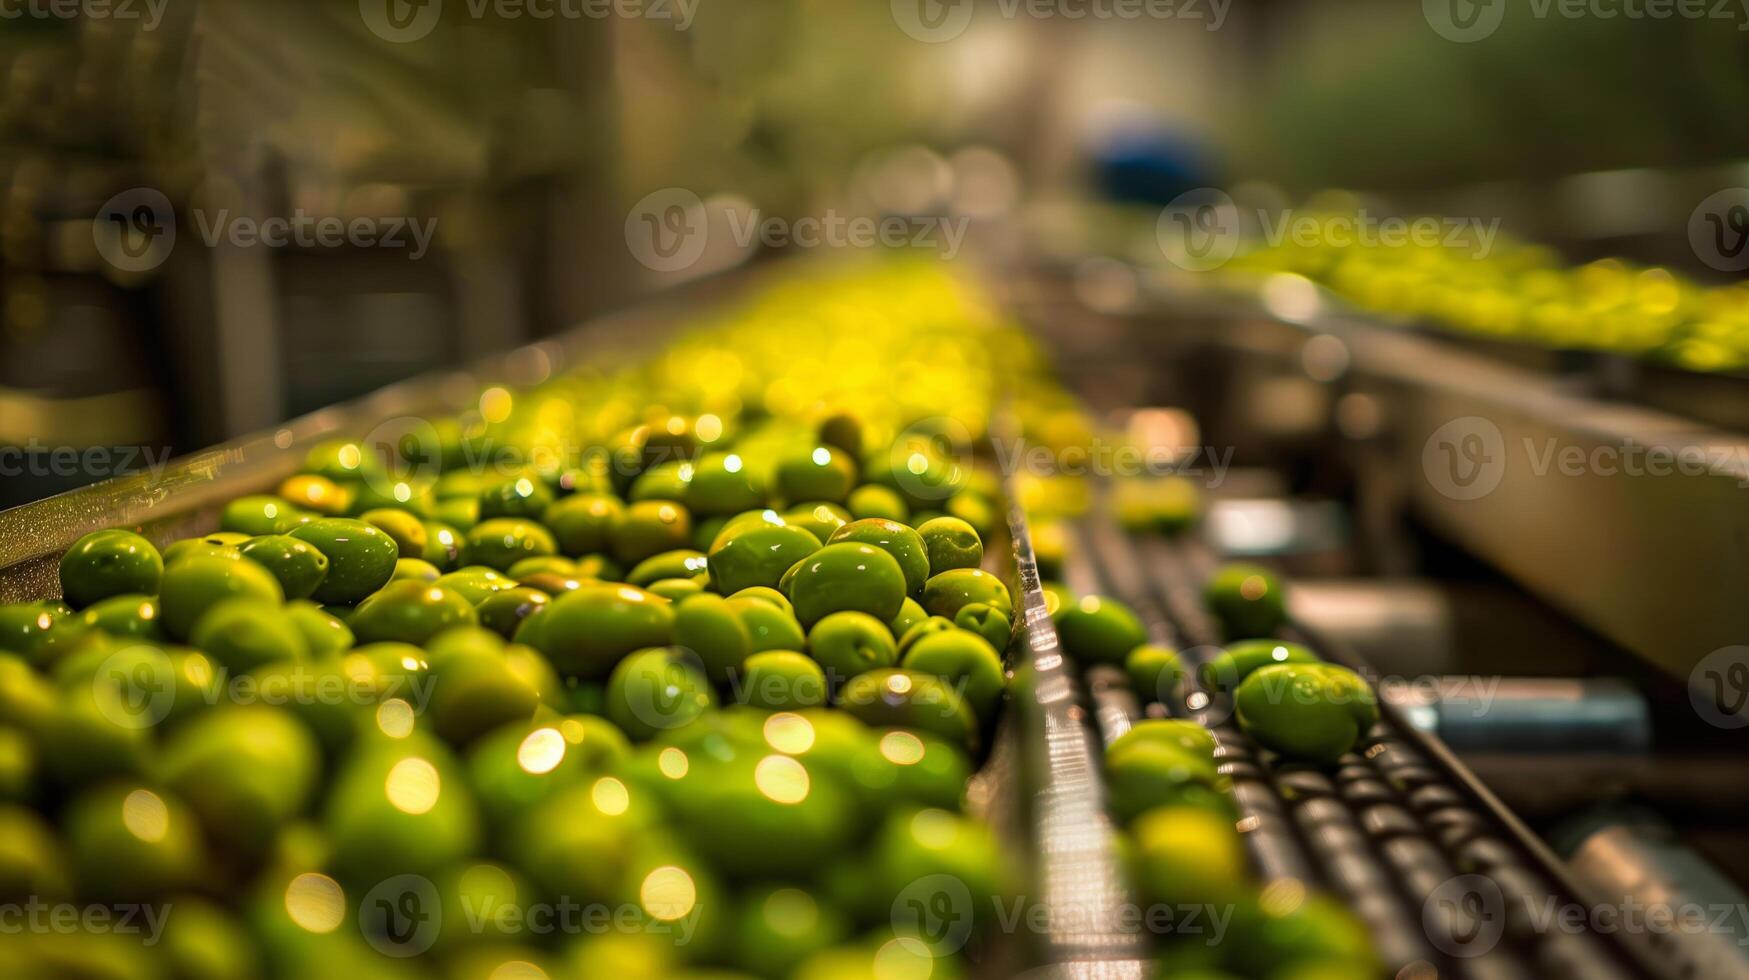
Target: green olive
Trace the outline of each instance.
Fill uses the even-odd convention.
[[[338,482],[358,482],[386,476],[387,472],[380,458],[370,449],[359,442],[343,440],[329,440],[312,447],[306,455],[303,467],[305,473],[317,474]]]
[[[551,603],[551,596],[537,589],[525,587],[519,587],[492,593],[485,597],[476,607],[479,623],[508,639],[513,636],[523,621],[546,608]]]
[[[1293,642],[1270,640],[1248,640],[1229,644],[1220,654],[1201,665],[1198,670],[1198,680],[1209,693],[1233,693],[1250,674],[1263,667],[1283,663],[1319,663],[1321,658],[1304,646]]]
[[[946,509],[947,516],[965,521],[982,535],[994,534],[1000,519],[998,511],[989,498],[980,493],[967,490],[955,494],[948,499]]]
[[[498,570],[482,566],[467,566],[439,577],[434,584],[442,588],[459,593],[477,607],[486,598],[494,593],[518,587],[521,583],[502,574]]]
[[[89,605],[81,614],[81,622],[88,628],[101,630],[113,636],[152,640],[163,638],[159,604],[155,596],[133,594],[112,596]]]
[[[835,705],[872,726],[912,728],[931,732],[971,750],[978,744],[978,721],[953,687],[934,675],[906,669],[877,669],[862,673],[845,684],[835,699]]]
[[[1007,650],[1013,635],[1012,625],[1005,611],[985,603],[971,603],[961,607],[954,617],[955,625],[961,629],[975,633],[987,641],[999,654]]]
[[[904,573],[907,595],[920,596],[931,571],[926,546],[917,531],[900,522],[876,518],[856,520],[841,527],[831,535],[828,544],[851,542],[870,544],[885,551],[894,558]]]
[[[1228,905],[1239,900],[1252,886],[1245,852],[1230,816],[1198,806],[1165,806],[1143,813],[1132,825],[1133,846],[1130,850],[1131,877],[1144,900],[1165,905]]]
[[[324,476],[313,474],[299,474],[285,480],[276,490],[277,495],[299,510],[330,517],[344,515],[349,510],[354,494],[348,487]]]
[[[55,689],[45,678],[20,657],[0,652],[0,714],[8,723],[36,736],[43,732],[45,726],[59,710]]]
[[[1234,695],[1235,715],[1244,731],[1261,745],[1287,756],[1329,765],[1354,748],[1378,717],[1375,699],[1365,682],[1344,668],[1326,664],[1278,663],[1255,670],[1240,684]]]
[[[832,533],[853,519],[849,512],[837,503],[815,501],[793,506],[782,514],[785,524],[808,530],[823,544]]]
[[[332,848],[331,865],[343,880],[360,883],[367,891],[371,884],[399,874],[432,875],[476,850],[477,818],[465,783],[444,746],[416,731],[404,738],[371,740],[350,752],[328,791],[323,826]]]
[[[623,519],[624,505],[615,497],[593,493],[581,493],[555,501],[545,512],[542,520],[550,529],[564,555],[575,557],[606,552],[609,547],[611,529]]]
[[[71,872],[54,829],[35,812],[24,806],[0,805],[0,893],[12,900],[36,896],[44,900],[56,900],[70,897],[72,893]]]
[[[1127,606],[1113,599],[1097,596],[1085,596],[1074,604],[1059,609],[1055,616],[1056,628],[1064,650],[1072,657],[1085,664],[1103,663],[1121,665],[1131,651],[1147,642],[1147,631],[1138,616]]]
[[[429,543],[429,537],[426,525],[421,519],[404,510],[383,508],[364,511],[358,519],[377,527],[395,541],[399,555],[410,558],[423,555]]]
[[[276,604],[284,601],[284,592],[277,579],[264,566],[237,558],[194,556],[173,563],[166,569],[160,588],[160,609],[165,629],[174,637],[187,638],[198,621],[210,608],[227,599],[246,598]]]
[[[492,647],[462,647],[451,653],[441,653],[438,646],[444,637],[434,639],[431,654],[433,666],[428,713],[432,729],[451,744],[462,745],[502,725],[529,720],[540,705],[543,687],[556,694],[557,681],[547,663],[527,648],[499,648],[501,639],[488,631],[463,628],[451,631],[444,636],[475,635],[492,638]],[[527,656],[517,657],[519,649]]]
[[[889,553],[869,544],[845,542],[825,546],[799,562],[789,593],[798,620],[805,626],[811,626],[830,613],[841,611],[866,612],[884,624],[897,616],[905,597],[907,585],[903,569]]]
[[[703,581],[698,577],[684,579],[678,578],[660,579],[650,584],[647,590],[653,594],[677,602],[707,591],[707,581]]]
[[[1010,859],[1003,852],[994,832],[985,824],[947,809],[903,809],[890,812],[875,834],[868,865],[877,869],[872,883],[881,908],[890,910],[897,899],[920,881],[954,879],[963,885],[975,908],[986,908],[1011,891]]]
[[[751,655],[745,661],[733,685],[737,690],[737,702],[772,711],[792,711],[823,706],[827,703],[829,691],[827,675],[818,663],[804,654],[793,651],[772,650]]]
[[[1220,569],[1207,585],[1205,596],[1209,608],[1222,623],[1229,638],[1234,639],[1271,636],[1287,617],[1284,585],[1272,571],[1260,566],[1245,564],[1231,564]]]
[[[1212,760],[1218,744],[1210,732],[1195,722],[1183,719],[1140,719],[1127,731],[1111,742],[1106,751],[1107,758],[1120,755],[1133,746],[1157,741],[1180,748],[1202,758]]]
[[[620,730],[605,719],[585,715],[541,721],[509,723],[479,738],[467,758],[470,784],[484,812],[492,822],[502,827],[567,787],[581,784],[585,779],[612,771],[631,753],[630,743]]]
[[[916,530],[926,546],[929,571],[934,574],[957,568],[977,568],[982,565],[984,549],[979,533],[966,521],[953,517],[943,516],[921,522]]]
[[[193,883],[197,870],[204,864],[196,815],[173,796],[134,784],[122,783],[96,789],[73,801],[63,821],[79,895],[94,901],[135,902],[146,901]]]
[[[1132,690],[1143,703],[1156,702],[1170,704],[1177,689],[1185,674],[1181,658],[1176,650],[1160,645],[1144,644],[1133,649],[1125,658],[1124,667],[1129,678]]]
[[[687,488],[692,479],[693,469],[692,464],[682,461],[667,461],[648,468],[634,479],[627,491],[626,500],[632,503],[643,501],[660,500],[685,503],[687,494]]]
[[[419,558],[399,558],[389,582],[411,581],[429,584],[435,582],[443,573],[431,563]]]
[[[270,495],[252,495],[238,498],[228,503],[222,512],[220,529],[224,531],[240,533],[254,537],[281,534],[295,526],[305,518],[314,518],[312,514],[300,510],[282,498]]]
[[[1229,781],[1218,773],[1214,759],[1161,740],[1132,743],[1123,752],[1107,753],[1104,766],[1108,805],[1117,821],[1127,824],[1148,811],[1161,806],[1176,805],[1201,806],[1229,816],[1232,812]]]
[[[916,600],[907,597],[901,605],[900,611],[888,624],[889,630],[894,638],[902,638],[910,628],[928,618],[928,614]]]
[[[478,498],[479,505],[478,518],[483,521],[499,518],[512,518],[538,520],[554,502],[553,494],[544,481],[530,476],[522,476],[497,483],[482,490]]]
[[[737,593],[737,597],[728,600],[728,604],[746,627],[751,641],[751,652],[756,653],[771,650],[799,650],[805,645],[805,633],[787,605],[780,607],[765,598],[748,596]]]
[[[667,501],[643,501],[629,505],[612,525],[609,532],[610,548],[613,557],[624,565],[631,566],[653,555],[687,547],[691,536],[691,517],[686,507]]]
[[[730,601],[715,595],[704,594],[682,600],[675,608],[672,642],[696,656],[705,674],[714,682],[721,684],[738,675],[747,659],[753,652],[753,642],[747,626]]]
[[[889,487],[873,485],[863,485],[852,491],[846,501],[846,509],[857,519],[871,519],[876,518],[902,522],[909,521],[910,511],[903,497]]]
[[[790,976],[793,969],[809,957],[848,938],[851,923],[843,913],[811,892],[791,886],[762,885],[740,896],[735,904],[737,911],[732,933],[735,964],[757,976]]]
[[[805,452],[791,455],[780,460],[774,469],[777,495],[787,501],[815,501],[841,504],[856,484],[857,470],[855,462],[846,452],[827,446],[817,446]]]
[[[309,598],[326,605],[356,603],[383,586],[392,575],[399,552],[394,540],[375,526],[358,520],[326,517],[292,530],[291,536],[312,544],[329,560],[328,573]]]
[[[659,813],[653,796],[610,775],[561,789],[542,802],[519,815],[506,839],[511,858],[549,895],[563,896],[577,903],[609,903],[622,899],[624,881],[629,877],[634,843],[655,830]]]
[[[606,678],[621,658],[636,650],[667,645],[673,638],[675,613],[671,602],[629,585],[587,584],[556,598],[546,611],[529,622],[543,624],[535,644],[560,673],[588,680]]]
[[[578,563],[571,559],[556,555],[542,555],[521,559],[506,570],[508,577],[520,581],[529,576],[545,572],[574,578],[579,575]]]
[[[908,649],[900,665],[907,670],[931,674],[943,679],[960,691],[965,702],[981,722],[993,721],[995,709],[1006,687],[1006,679],[1001,657],[994,648],[979,635],[962,629],[923,636]]]
[[[921,603],[929,614],[953,619],[966,604],[983,603],[1007,615],[1011,615],[1013,608],[1008,589],[999,577],[978,569],[958,568],[932,575],[926,583]]]
[[[240,917],[213,902],[190,895],[178,895],[173,902],[176,912],[173,922],[166,918],[164,931],[157,947],[158,953],[173,975],[201,980],[239,980],[262,975],[265,970],[261,952]]]
[[[809,531],[799,527],[761,522],[738,529],[726,526],[713,544],[708,561],[708,570],[714,587],[719,593],[730,594],[754,587],[771,587],[777,585],[784,573],[798,562],[821,549],[820,541]]]
[[[456,570],[465,564],[466,537],[463,532],[454,527],[439,521],[425,521],[426,543],[420,557],[445,573]]]
[[[283,616],[279,603],[247,597],[236,597],[217,602],[201,615],[189,637],[190,643],[210,656],[220,665],[233,672],[245,672],[273,661],[305,659],[308,655],[308,645],[300,629]]]
[[[879,734],[874,743],[874,751],[893,774],[893,780],[883,788],[882,798],[894,798],[911,804],[957,810],[972,772],[970,761],[961,747],[924,730],[892,729]]]
[[[72,606],[81,608],[111,596],[127,594],[157,594],[164,569],[164,562],[157,549],[141,535],[120,528],[93,532],[79,539],[61,558],[59,571],[63,594]]]
[[[715,695],[695,656],[679,648],[655,648],[632,653],[615,667],[608,681],[607,694],[607,717],[634,740],[648,740],[660,732],[681,727],[715,706]]]
[[[702,753],[692,753],[698,773],[696,787],[674,800],[675,815],[686,840],[726,873],[746,877],[777,877],[809,874],[852,843],[852,798],[833,781],[810,771],[805,762],[776,752],[766,754],[751,753],[718,763]]]
[[[470,497],[443,500],[435,505],[430,516],[437,521],[465,533],[479,523],[479,505],[477,499]]]
[[[625,577],[626,583],[646,588],[650,583],[667,578],[688,578],[706,571],[707,565],[706,555],[689,549],[679,549],[652,556],[639,563]]]
[[[913,646],[923,638],[937,633],[951,632],[960,628],[951,620],[940,616],[929,616],[911,626],[899,639],[897,650],[901,657]]]
[[[219,532],[205,537],[184,539],[172,543],[163,550],[163,560],[166,567],[189,557],[198,556],[208,556],[234,558],[239,557],[237,546],[248,539],[246,536],[234,535],[227,532]]]
[[[306,541],[286,535],[270,535],[250,539],[238,547],[239,554],[267,569],[279,582],[286,597],[293,599],[309,598],[321,584],[329,569],[329,559],[315,546]]]
[[[793,615],[793,607],[786,596],[775,588],[759,586],[755,586],[739,590],[729,595],[729,599],[754,599],[765,602],[782,611]]]
[[[703,456],[693,468],[691,479],[685,489],[684,501],[692,514],[706,516],[735,514],[762,506],[766,500],[761,482],[741,455],[734,453],[711,453]]]
[[[403,581],[391,583],[363,600],[348,623],[361,643],[395,641],[421,645],[437,634],[453,627],[474,625],[478,620],[474,607],[464,595],[430,582]]]
[[[75,789],[106,779],[141,775],[147,767],[150,748],[150,727],[158,714],[156,697],[160,692],[173,690],[162,677],[164,660],[156,660],[157,666],[137,673],[130,671],[120,679],[132,682],[143,679],[144,684],[114,685],[85,684],[63,690],[56,709],[42,724],[37,744],[42,756],[43,772],[62,788]]]
[[[544,526],[532,521],[515,518],[494,518],[483,521],[472,528],[467,534],[467,550],[472,561],[504,572],[519,561],[532,557],[557,555],[557,544]]]
[[[809,630],[807,645],[810,656],[819,663],[835,686],[870,670],[893,666],[898,662],[895,643],[886,625],[866,612],[840,611],[823,617]]]
[[[304,600],[296,600],[287,603],[281,614],[304,635],[310,655],[315,658],[328,658],[344,652],[353,646],[355,639],[353,632],[347,624],[315,604]]]
[[[160,771],[165,784],[187,802],[211,838],[241,854],[260,854],[280,827],[302,811],[315,794],[320,767],[320,749],[309,731],[291,714],[266,705],[230,706],[203,713],[175,731],[164,747]]]

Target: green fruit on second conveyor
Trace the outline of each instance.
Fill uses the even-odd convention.
[[[1220,569],[1205,588],[1205,599],[1210,609],[1224,626],[1228,637],[1234,639],[1271,636],[1287,617],[1285,590],[1282,581],[1270,569],[1248,564],[1231,564]]]
[[[1115,600],[1097,596],[1085,596],[1077,602],[1059,609],[1054,617],[1059,637],[1065,651],[1080,662],[1088,664],[1101,663],[1121,665],[1130,652],[1147,641],[1146,630],[1138,617],[1125,605]]]

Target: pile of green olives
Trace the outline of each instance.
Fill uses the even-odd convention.
[[[997,323],[946,274],[902,266],[779,282],[717,328],[686,337],[649,362],[613,370],[584,367],[525,393],[489,387],[463,416],[404,426],[395,438],[322,443],[277,487],[226,503],[212,533],[159,546],[139,528],[102,530],[81,538],[61,559],[62,598],[0,608],[0,899],[168,909],[159,932],[32,933],[0,947],[0,974],[134,977],[960,977],[977,935],[948,944],[903,914],[916,882],[950,876],[981,909],[1022,886],[995,835],[968,807],[967,782],[986,754],[1005,695],[1015,605],[987,547],[999,530],[996,479],[906,427],[945,410],[979,433],[998,381],[1030,369],[992,361]]]

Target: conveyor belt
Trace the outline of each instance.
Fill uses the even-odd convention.
[[[1609,936],[1539,926],[1547,910],[1577,902],[1577,893],[1556,860],[1444,747],[1388,712],[1360,752],[1346,756],[1334,770],[1296,764],[1252,744],[1231,719],[1230,701],[1186,687],[1152,710],[1195,719],[1217,735],[1222,771],[1231,777],[1244,841],[1264,881],[1292,878],[1318,885],[1343,899],[1370,930],[1380,956],[1397,976],[1625,978],[1646,975]],[[1151,639],[1183,650],[1189,674],[1218,651],[1220,628],[1203,607],[1201,594],[1216,558],[1200,545],[1153,538],[1130,540],[1105,514],[1096,514],[1076,526],[1067,584],[1077,592],[1109,594],[1131,605],[1147,624]],[[1101,670],[1091,679],[1095,719],[1107,744],[1127,729],[1143,705],[1119,670]],[[1296,631],[1284,635],[1365,673],[1365,667],[1331,644]]]

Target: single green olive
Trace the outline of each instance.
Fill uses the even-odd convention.
[[[383,586],[392,575],[399,552],[394,540],[375,526],[359,520],[339,518],[325,518],[293,529],[291,536],[312,544],[329,560],[328,573],[309,598],[325,605],[356,603]]]
[[[483,521],[499,518],[539,519],[554,502],[553,494],[544,481],[530,476],[520,476],[499,482],[482,490],[479,496],[479,519]]]
[[[803,452],[789,455],[779,460],[774,472],[777,495],[785,501],[816,501],[834,503],[842,503],[856,484],[857,466],[849,454],[828,446],[818,446]]]
[[[35,737],[40,735],[45,725],[59,709],[54,688],[46,678],[31,667],[23,658],[7,653],[0,653],[0,716]]]
[[[80,538],[60,559],[59,572],[64,598],[74,607],[81,608],[114,595],[157,593],[164,569],[164,562],[156,547],[140,534],[120,529],[95,531]]]
[[[793,506],[782,514],[785,523],[808,530],[823,544],[833,532],[853,519],[849,511],[835,503],[815,501]]]
[[[359,642],[366,643],[393,641],[422,644],[437,634],[451,628],[476,624],[478,619],[474,606],[464,595],[431,582],[403,581],[390,583],[363,601],[357,608],[349,623]]]
[[[615,559],[625,565],[631,566],[653,555],[687,547],[691,537],[691,517],[685,506],[667,501],[642,501],[629,505],[612,525],[609,532],[610,550]]]
[[[470,751],[467,761],[470,787],[491,823],[502,828],[566,788],[587,783],[616,769],[632,750],[626,735],[605,719],[585,715],[507,724],[482,736]]]
[[[944,516],[922,521],[916,529],[925,544],[930,572],[934,574],[957,568],[977,568],[982,565],[984,549],[979,533],[967,522],[958,518]]]
[[[88,628],[101,630],[113,636],[152,640],[164,638],[159,605],[156,596],[133,594],[112,596],[87,606],[81,615],[81,622]]]
[[[854,459],[861,459],[865,450],[864,441],[864,428],[862,422],[852,414],[840,412],[830,415],[821,421],[818,428],[818,440],[821,444],[841,450]]]
[[[591,579],[608,582],[617,582],[623,580],[625,573],[624,568],[607,555],[587,555],[575,561],[576,570],[573,574],[578,578]]]
[[[210,556],[232,558],[239,557],[237,546],[249,538],[227,532],[219,532],[205,537],[184,539],[172,543],[163,550],[163,560],[166,567],[189,557],[200,556]]]
[[[1006,687],[1006,676],[1001,658],[995,649],[978,634],[961,629],[923,636],[908,649],[900,664],[906,670],[934,675],[948,682],[961,693],[963,699],[980,721],[987,723],[993,720],[996,707]]]
[[[692,578],[674,578],[660,579],[649,584],[647,591],[675,602],[706,592],[708,581],[697,577]]]
[[[1145,901],[1172,906],[1230,906],[1256,887],[1251,881],[1246,853],[1230,816],[1200,806],[1165,806],[1143,813],[1131,825],[1130,880],[1137,883],[1138,892]]]
[[[899,639],[897,649],[901,657],[920,640],[935,633],[951,632],[959,628],[951,619],[939,616],[931,616],[911,625]]]
[[[322,516],[339,516],[347,513],[355,493],[349,486],[316,474],[298,474],[287,479],[278,486],[275,492],[277,496],[291,504],[294,509]]]
[[[506,570],[508,577],[520,581],[527,577],[544,572],[557,574],[568,577],[576,577],[579,573],[578,564],[571,559],[557,555],[542,555],[521,559]]]
[[[821,548],[820,541],[809,531],[799,527],[779,525],[761,521],[739,529],[726,527],[713,544],[708,560],[708,569],[714,588],[722,594],[730,594],[754,587],[771,587],[777,585],[786,571]]]
[[[1154,702],[1173,704],[1173,695],[1186,674],[1179,653],[1170,647],[1152,644],[1144,644],[1132,650],[1125,658],[1124,667],[1133,691],[1143,704]]]
[[[307,598],[313,594],[327,575],[330,563],[328,558],[315,546],[306,541],[286,535],[269,535],[250,539],[238,547],[239,554],[267,569],[279,582],[286,597],[293,599]]]
[[[715,706],[715,694],[696,657],[688,651],[675,648],[655,648],[631,653],[614,668],[607,685],[607,717],[633,740],[648,740],[663,731],[681,727]]]
[[[428,713],[431,729],[451,744],[461,746],[502,725],[530,720],[541,703],[542,688],[549,688],[555,695],[558,684],[547,663],[527,648],[486,648],[465,646],[441,655],[436,646],[444,637],[433,640],[432,680]],[[495,634],[463,628],[451,631],[448,636],[477,633],[498,640]],[[515,656],[519,649],[527,656]]]
[[[662,500],[685,504],[688,486],[693,476],[693,465],[684,461],[666,461],[646,469],[635,478],[627,490],[626,499],[631,503],[654,500]]]
[[[893,666],[898,662],[895,643],[886,625],[869,614],[855,611],[839,611],[823,617],[809,630],[807,645],[809,655],[818,662],[835,687],[868,670]]]
[[[1204,759],[1213,760],[1217,746],[1216,738],[1206,729],[1195,722],[1184,719],[1164,719],[1146,718],[1137,721],[1130,729],[1112,741],[1105,751],[1108,758],[1120,755],[1137,745],[1157,741],[1177,747]]]
[[[1147,642],[1147,631],[1138,616],[1127,606],[1113,599],[1097,596],[1085,596],[1074,604],[1060,608],[1055,616],[1056,628],[1063,648],[1072,657],[1085,664],[1103,663],[1121,665],[1131,650]]]
[[[1178,805],[1200,806],[1228,814],[1233,813],[1229,780],[1219,774],[1214,759],[1164,741],[1135,742],[1120,753],[1108,753],[1104,765],[1107,802],[1112,814],[1120,823],[1127,824],[1146,812],[1161,806]]]
[[[909,630],[913,626],[928,618],[928,614],[916,600],[907,597],[901,605],[900,611],[888,624],[889,630],[895,638],[902,638]]]
[[[858,487],[849,494],[845,506],[854,519],[867,519],[876,518],[902,522],[909,521],[910,511],[903,497],[897,492],[885,486],[867,484]]]
[[[263,975],[266,970],[261,950],[240,916],[215,902],[188,895],[178,895],[175,901],[176,914],[174,924],[166,918],[164,930],[154,954],[177,976],[194,977],[203,980],[236,980]]]
[[[439,521],[425,521],[426,543],[419,557],[446,573],[466,565],[466,538],[464,533],[455,527]]]
[[[285,605],[282,615],[304,635],[310,655],[315,658],[328,658],[344,652],[354,646],[355,636],[347,624],[308,600],[294,600]]]
[[[732,515],[762,506],[765,501],[765,493],[757,474],[742,456],[736,453],[709,453],[700,458],[685,489],[684,501],[692,514],[705,516]]]
[[[1234,695],[1235,715],[1244,731],[1259,744],[1287,756],[1320,764],[1332,764],[1354,747],[1377,720],[1377,706],[1370,689],[1363,680],[1344,668],[1326,664],[1280,663],[1256,669],[1239,686]]]
[[[543,513],[542,522],[549,527],[563,554],[574,557],[605,552],[609,549],[611,529],[624,518],[624,506],[618,498],[600,493],[580,493],[557,501]]]
[[[654,797],[610,775],[562,788],[537,805],[519,814],[506,838],[509,856],[536,881],[545,894],[561,896],[578,903],[608,903],[625,899],[624,886],[631,873],[631,855],[637,841],[657,829],[658,813]]]
[[[431,518],[464,533],[474,527],[480,521],[478,500],[471,497],[440,500],[432,509]]]
[[[502,574],[498,570],[482,566],[467,566],[439,577],[433,584],[461,594],[471,603],[477,606],[491,594],[518,587],[521,583]]]
[[[528,622],[542,624],[533,643],[561,674],[592,680],[607,677],[621,659],[636,650],[664,646],[672,641],[675,621],[674,604],[633,586],[617,584],[588,584],[557,597],[547,610]]]
[[[895,799],[911,804],[954,810],[960,809],[966,785],[972,774],[971,762],[961,747],[926,731],[903,729],[892,729],[879,734],[874,743],[874,751],[892,774],[893,779],[882,788],[883,799]]]
[[[752,638],[746,624],[728,600],[716,595],[703,594],[682,600],[674,608],[673,643],[696,656],[705,674],[715,683],[723,684],[739,674],[745,661],[753,652]]]
[[[205,712],[177,729],[166,743],[160,761],[160,778],[192,808],[208,835],[231,852],[257,856],[269,845],[278,829],[303,811],[317,790],[321,763],[319,745],[303,724],[287,712],[265,705],[229,706]]]
[[[875,869],[873,887],[880,909],[891,910],[899,896],[916,893],[915,884],[924,881],[955,880],[964,887],[974,908],[984,908],[1012,891],[1011,856],[1005,854],[993,830],[983,822],[949,810],[900,808],[888,813],[869,845],[868,867]],[[927,947],[921,947],[924,970],[931,969]]]
[[[249,598],[272,604],[284,602],[284,592],[278,580],[264,566],[237,558],[194,556],[172,563],[165,571],[160,588],[160,610],[165,628],[172,637],[188,638],[199,619],[210,609],[226,599]]]
[[[755,586],[739,590],[729,595],[729,599],[754,599],[768,603],[776,608],[793,615],[793,607],[786,596],[775,588],[760,586]]]
[[[471,561],[503,571],[520,561],[532,557],[557,555],[557,544],[545,527],[533,521],[515,518],[493,518],[479,523],[468,532],[467,547]]]
[[[345,440],[329,440],[312,447],[306,455],[302,472],[320,475],[339,482],[361,482],[367,479],[387,476],[387,472],[380,457],[373,451],[360,442]]]
[[[274,661],[305,659],[308,655],[308,645],[300,629],[283,616],[278,602],[248,597],[228,598],[213,605],[199,617],[189,637],[190,643],[207,654],[228,670],[240,673]]]
[[[857,611],[867,613],[884,624],[897,615],[906,596],[907,584],[904,571],[888,552],[869,544],[844,542],[825,546],[799,562],[788,593],[799,621],[809,627],[834,611]]]
[[[421,519],[404,510],[383,508],[364,511],[358,519],[377,527],[395,541],[400,555],[406,557],[417,557],[424,554],[429,542],[428,528]]]
[[[523,621],[546,608],[551,603],[551,596],[537,589],[520,587],[495,592],[482,599],[476,607],[480,625],[492,630],[507,639],[513,636]]]
[[[1008,589],[999,577],[975,568],[958,568],[932,575],[925,585],[921,603],[931,615],[954,618],[965,605],[982,602],[1007,615],[1012,615],[1013,607]]]
[[[1301,901],[1283,901],[1281,895],[1266,889],[1264,894],[1237,907],[1228,942],[1221,944],[1224,962],[1237,976],[1266,975],[1311,980],[1340,980],[1381,976],[1385,971],[1379,962],[1366,926],[1346,906],[1330,897],[1307,893]]]
[[[1285,590],[1283,583],[1273,572],[1260,566],[1240,563],[1225,566],[1216,573],[1207,585],[1205,599],[1210,609],[1222,623],[1228,638],[1270,637],[1287,618]]]
[[[1198,670],[1198,679],[1203,687],[1211,693],[1232,694],[1247,677],[1260,668],[1276,664],[1293,663],[1314,664],[1322,661],[1315,653],[1303,645],[1286,641],[1259,639],[1231,643],[1218,655],[1202,664]]]
[[[158,693],[175,691],[165,679],[167,658],[151,656],[148,650],[137,650],[132,669],[123,674],[119,664],[102,679],[111,683],[94,683],[62,688],[55,711],[41,723],[37,745],[42,758],[42,771],[61,789],[74,790],[113,778],[142,776],[148,767],[153,725],[163,713]]]
[[[852,923],[841,911],[812,892],[788,885],[762,885],[738,897],[731,931],[734,963],[754,976],[790,976],[796,966],[808,958],[848,938]]]
[[[443,573],[431,563],[419,558],[399,558],[389,582],[411,581],[425,583],[434,583]]]
[[[79,894],[91,901],[120,902],[148,901],[194,883],[204,860],[197,817],[173,795],[128,782],[97,788],[73,801],[64,817],[65,835]]]
[[[438,742],[416,730],[402,739],[369,739],[347,755],[327,794],[322,827],[331,846],[330,866],[342,880],[356,882],[368,889],[371,884],[399,874],[434,875],[475,850],[478,836],[477,816],[469,793],[448,751]]]
[[[826,673],[816,661],[799,652],[773,650],[751,655],[745,660],[739,675],[732,681],[736,702],[771,711],[791,711],[822,706],[827,703],[830,690]]]
[[[73,616],[65,605],[56,599],[0,607],[0,650],[11,651],[24,655],[37,664],[48,665],[81,645],[90,632],[81,618]]]
[[[850,522],[833,533],[827,543],[855,542],[872,545],[885,551],[894,558],[904,573],[908,596],[920,596],[931,571],[926,546],[917,531],[900,522],[877,518],[868,518]]]
[[[977,634],[989,643],[999,654],[1007,650],[1012,638],[1012,625],[1006,612],[986,603],[971,603],[961,607],[954,617],[954,624],[961,629]]]
[[[847,792],[830,779],[816,777],[802,760],[779,753],[748,753],[717,764],[695,752],[697,777],[688,792],[675,796],[671,806],[684,839],[724,873],[748,878],[808,875],[851,844],[855,824],[852,818],[853,802]]]
[[[913,728],[931,732],[971,750],[976,748],[979,738],[978,721],[953,687],[934,675],[906,669],[877,669],[862,673],[845,684],[836,697],[834,704],[871,726]]]
[[[964,521],[983,535],[993,534],[999,522],[999,512],[989,498],[980,493],[967,490],[955,494],[947,500],[946,515]]]
[[[747,629],[751,642],[751,652],[756,653],[771,650],[797,650],[805,646],[805,633],[787,605],[781,607],[765,598],[738,594],[726,601]]]
[[[220,530],[253,536],[281,534],[301,523],[301,519],[315,516],[293,506],[290,502],[274,495],[249,495],[230,501],[222,511]]]
[[[679,549],[652,556],[638,563],[625,577],[626,583],[646,588],[650,583],[667,578],[688,578],[706,571],[708,560],[704,554],[690,549]]]

